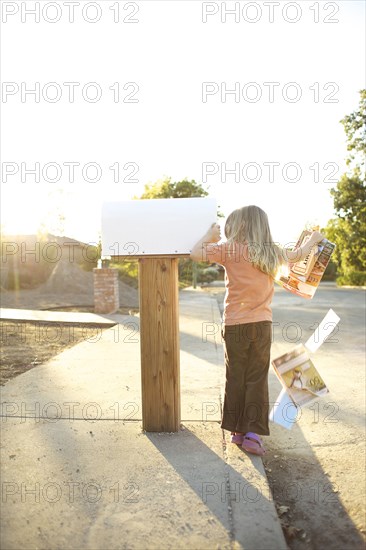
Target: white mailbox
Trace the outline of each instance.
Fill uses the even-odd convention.
[[[216,199],[210,198],[171,198],[167,199],[146,199],[110,202],[105,202],[102,207],[102,256],[120,256],[169,255],[176,256],[189,254],[193,246],[205,233],[212,223],[216,222],[217,216],[217,208]]]

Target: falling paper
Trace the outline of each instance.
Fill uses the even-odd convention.
[[[286,389],[282,389],[270,413],[269,418],[272,421],[290,430],[297,418],[297,408],[295,404],[292,400],[287,393]]]
[[[307,404],[328,392],[326,385],[320,374],[311,360],[308,353],[303,344],[299,344],[289,352],[273,360],[272,363],[274,370],[284,388],[295,403],[300,406]]]
[[[303,345],[301,343],[289,352],[273,360],[272,365],[276,373],[284,387],[278,397],[276,402],[269,415],[270,420],[290,430],[297,416],[297,405],[301,406],[326,393],[328,393],[328,389],[309,357]],[[333,332],[335,326],[339,323],[340,319],[334,311],[330,309],[315,331],[308,340],[305,345],[309,351],[315,352]]]
[[[319,325],[319,326],[310,337],[305,344],[308,350],[312,352],[316,352],[317,350],[330,335],[332,334],[333,330],[340,320],[339,316],[330,308],[326,315]]]

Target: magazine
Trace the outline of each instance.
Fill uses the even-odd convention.
[[[328,388],[312,362],[306,349],[302,344],[300,344],[291,351],[275,359],[271,362],[277,376],[289,395],[296,405],[302,406],[329,392]]]
[[[305,259],[290,265],[290,268],[286,274],[281,270],[275,279],[277,283],[287,290],[299,296],[309,299],[313,297],[325,271],[336,245],[324,238],[308,255]],[[309,240],[312,232],[304,229],[294,248],[299,248]]]

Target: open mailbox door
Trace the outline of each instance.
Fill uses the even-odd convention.
[[[151,199],[105,202],[102,207],[102,256],[152,256],[167,255],[176,256],[189,255],[193,246],[205,233],[212,223],[216,222],[217,216],[217,207],[216,200],[212,198],[182,198],[180,199]]]

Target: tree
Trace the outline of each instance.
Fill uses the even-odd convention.
[[[172,183],[170,177],[166,177],[165,179],[159,180],[155,183],[145,185],[143,194],[138,198],[143,199],[170,198],[181,198],[200,197],[204,197],[208,195],[208,193],[202,186],[202,185],[192,180],[185,179],[179,182]]]
[[[338,282],[344,284],[362,285],[366,283],[366,184],[365,177],[366,133],[366,90],[361,90],[360,95],[360,104],[358,110],[346,116],[340,121],[344,127],[347,138],[347,149],[350,153],[347,161],[348,171],[342,175],[336,186],[331,191],[334,201],[334,207],[337,217],[329,221],[325,231],[327,238],[336,244],[334,259],[337,264],[339,277]]]
[[[347,138],[348,143],[347,150],[352,152],[347,160],[347,165],[350,165],[354,160],[362,166],[365,164],[366,146],[366,89],[360,91],[360,102],[358,111],[355,111],[349,115],[346,115],[340,122],[343,124]]]

